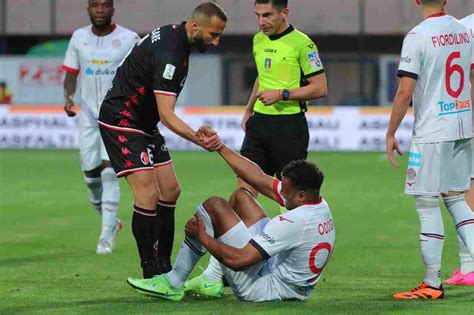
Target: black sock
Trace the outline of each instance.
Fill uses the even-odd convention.
[[[159,231],[158,254],[158,260],[157,258],[158,267],[163,272],[168,272],[171,268],[171,260],[170,262],[173,246],[174,238],[175,222],[175,218],[174,214],[176,205],[175,202],[168,202],[160,200],[157,206]]]
[[[156,228],[156,224],[155,224],[157,215],[156,210],[149,210],[138,207],[134,205],[132,224],[132,232],[135,238],[141,262],[141,266],[143,270],[143,278],[150,278],[157,274],[157,269],[155,261],[153,246],[155,242],[154,232]]]

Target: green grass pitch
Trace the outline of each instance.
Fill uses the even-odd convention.
[[[326,176],[322,193],[332,209],[336,228],[336,244],[333,256],[311,298],[305,302],[285,302],[257,303],[239,302],[227,288],[224,298],[216,301],[198,300],[188,297],[178,303],[165,301],[139,295],[126,285],[125,281],[128,276],[140,276],[138,256],[130,226],[132,195],[125,181],[121,181],[122,193],[120,216],[124,222],[124,230],[118,235],[116,251],[111,256],[99,256],[94,253],[100,226],[99,217],[89,204],[78,161],[78,153],[74,151],[18,151],[2,150],[0,154],[0,313],[91,314],[147,314],[188,314],[282,314],[375,313],[406,314],[419,313],[434,314],[447,313],[468,314],[473,312],[474,288],[446,287],[446,299],[437,301],[395,301],[390,298],[392,293],[414,287],[422,280],[423,272],[418,237],[419,226],[413,199],[403,194],[406,159],[401,158],[401,169],[391,168],[383,153],[311,153],[309,159],[319,164]],[[182,185],[182,194],[178,202],[174,256],[182,242],[184,222],[192,215],[197,204],[212,195],[229,196],[237,180],[218,155],[205,152],[174,152],[175,169]],[[444,211],[446,231],[442,275],[444,280],[458,264],[457,248],[454,228],[448,215]],[[270,216],[277,214],[278,205],[261,197],[261,201]],[[208,259],[206,255],[199,265],[205,267]],[[196,275],[201,271],[197,267],[192,274]]]

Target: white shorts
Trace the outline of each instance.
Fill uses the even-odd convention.
[[[101,165],[103,159],[104,160],[108,161],[110,160],[108,156],[100,134],[98,125],[92,126],[83,126],[79,125],[79,146],[81,163],[81,167],[83,171],[89,171],[94,169]]]
[[[473,144],[474,139],[471,139],[471,147],[473,154],[472,152],[471,165],[471,180],[474,180],[474,142]]]
[[[433,143],[412,144],[409,156],[408,167],[406,176],[405,193],[411,195],[439,196],[440,193],[457,192],[462,192],[470,188],[470,178],[472,163],[471,139],[463,139],[461,140]]]

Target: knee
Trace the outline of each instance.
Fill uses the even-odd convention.
[[[207,200],[203,202],[203,206],[208,213],[209,215],[214,214],[221,212],[222,212],[222,209],[225,209],[228,203],[227,202],[224,198],[219,197],[215,196],[211,196]]]
[[[152,206],[157,204],[160,198],[159,190],[155,189],[150,189],[149,186],[142,186],[140,187],[135,187],[134,191],[135,201],[137,203],[143,205],[147,205],[148,207],[152,207]]]
[[[179,197],[181,193],[181,189],[180,185],[177,181],[176,183],[167,186],[162,189],[160,198],[164,201],[172,202],[177,200]]]
[[[233,192],[229,200],[230,205],[235,209],[239,203],[240,203],[247,198],[254,198],[254,196],[252,192],[246,188],[240,187]]]

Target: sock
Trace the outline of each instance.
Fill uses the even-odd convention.
[[[115,173],[112,168],[109,167],[102,170],[101,174],[102,186],[102,230],[100,238],[104,238],[110,242],[113,241],[113,237],[115,236],[117,223],[117,214],[120,197],[120,191],[118,179],[116,177]]]
[[[179,288],[183,286],[188,276],[191,272],[198,261],[207,251],[203,245],[196,240],[195,240],[186,236],[179,251],[172,269],[167,275],[171,286]],[[209,235],[214,236],[214,232],[211,220],[201,203],[198,207],[197,211],[204,219],[206,231]]]
[[[460,195],[456,196],[448,197],[443,198],[446,206],[453,219],[458,234],[463,241],[467,249],[470,256],[474,258],[474,214],[469,207],[465,201],[464,195]]]
[[[155,228],[156,213],[156,209],[150,210],[144,209],[134,205],[132,223],[132,232],[136,240],[137,246],[141,261],[141,265],[145,272],[145,266],[149,266],[150,261],[154,261],[153,252],[153,247],[154,243],[153,232]],[[156,268],[156,266],[153,262],[154,267]]]
[[[457,235],[457,239],[459,247],[459,251],[460,261],[461,266],[460,269],[461,273],[465,274],[469,273],[474,272],[474,258],[470,255],[468,250],[462,239],[459,235]]]
[[[84,180],[88,189],[89,199],[93,206],[99,214],[101,213],[101,209],[102,189],[102,185],[101,178],[99,177],[90,177],[84,176]]]
[[[424,282],[428,283],[431,287],[439,288],[441,284],[440,276],[442,252],[444,240],[444,227],[439,204],[439,199],[436,197],[426,197],[416,196],[416,206],[420,221],[420,238],[422,257],[426,270],[424,278]]]
[[[221,270],[220,262],[212,256],[211,255],[209,262],[209,263],[206,269],[203,273],[204,278],[208,281],[211,282],[218,282],[222,281],[223,273],[222,268]]]
[[[158,265],[165,269],[170,268],[171,263],[170,262],[173,246],[175,226],[175,218],[174,214],[176,205],[176,202],[168,202],[159,200],[157,207],[157,223],[159,227],[158,238],[157,237],[158,243],[157,249],[158,255]],[[166,272],[170,270],[168,269]]]
[[[210,282],[218,282],[222,280],[223,276],[223,272],[219,261],[212,256],[210,257],[209,263],[206,269],[203,273],[204,278]],[[260,220],[248,228],[251,236],[253,237],[261,233],[266,225],[270,219],[266,217]]]

